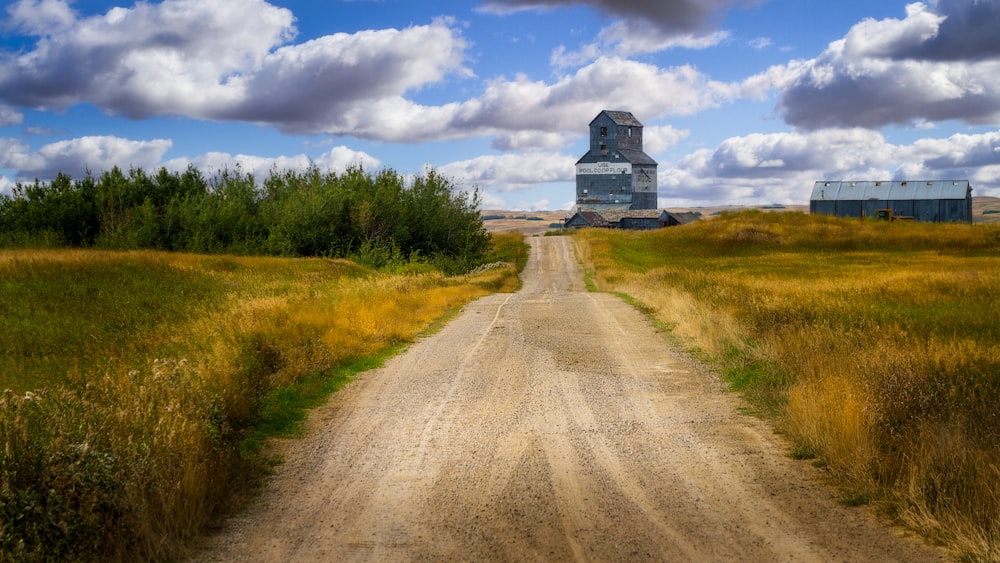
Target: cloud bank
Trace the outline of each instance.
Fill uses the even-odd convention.
[[[969,179],[974,187],[995,186],[1000,178],[1000,131],[974,135],[957,134],[944,139],[922,139],[911,144],[899,145],[888,142],[881,134],[860,128],[749,135],[729,138],[715,148],[695,151],[675,163],[661,163],[659,189],[661,205],[708,205],[722,201],[734,204],[757,204],[771,202],[790,204],[807,202],[814,182],[823,179],[839,180],[906,179],[920,180]]]
[[[239,168],[260,178],[265,178],[272,169],[305,171],[313,166],[323,171],[340,172],[351,166],[360,165],[367,169],[376,169],[382,165],[381,161],[365,153],[341,146],[335,147],[316,158],[301,155],[270,157],[212,152],[191,158],[185,157],[164,160],[164,155],[172,148],[173,142],[164,138],[144,141],[126,139],[114,136],[88,136],[47,144],[34,151],[17,139],[0,139],[0,168],[17,170],[18,180],[30,182],[34,180],[49,181],[60,172],[82,179],[87,173],[98,175],[117,166],[121,169],[140,168],[151,171],[164,167],[172,171],[184,171],[190,164],[208,174]],[[0,183],[0,192],[9,191],[11,183]]]
[[[138,119],[159,116],[255,123],[288,133],[340,136],[389,143],[409,143],[487,137],[495,153],[441,165],[440,170],[466,186],[481,185],[499,194],[515,194],[546,183],[572,183],[573,164],[580,155],[564,151],[587,133],[581,122],[604,109],[629,109],[646,123],[646,151],[655,156],[678,146],[692,134],[663,124],[666,119],[696,115],[749,99],[774,99],[776,115],[793,130],[783,133],[738,135],[660,162],[660,202],[803,203],[814,180],[822,178],[969,178],[975,186],[1000,187],[1000,131],[889,143],[883,133],[885,127],[928,128],[950,120],[981,127],[1000,123],[1000,3],[977,0],[941,0],[910,3],[902,17],[860,21],[815,57],[789,61],[735,83],[719,81],[692,65],[659,66],[633,56],[674,48],[707,49],[731,38],[718,24],[727,12],[760,3],[748,0],[654,2],[599,0],[489,0],[480,9],[493,14],[583,6],[603,14],[608,24],[582,45],[558,47],[551,55],[552,74],[543,80],[522,75],[477,78],[470,67],[472,45],[462,23],[446,16],[400,29],[363,30],[299,40],[293,13],[262,0],[163,0],[84,17],[66,0],[19,0],[7,6],[7,28],[25,36],[24,48],[0,53],[0,127],[18,126],[32,110],[57,111],[89,103],[109,114]],[[356,163],[376,169],[382,160],[342,145],[317,157],[236,155],[219,151],[164,160],[174,143],[169,139],[131,140],[107,134],[65,139],[33,149],[21,139],[0,139],[0,169],[15,170],[19,179],[50,178],[59,170],[76,176],[117,166],[219,169],[236,166],[262,176],[273,167],[303,169],[313,164],[334,171]],[[475,79],[478,92],[437,106],[416,103],[414,93],[431,86]]]
[[[833,127],[862,127],[875,129],[890,125],[918,126],[927,123],[956,120],[975,125],[1000,124],[1000,32],[1000,4],[978,0],[939,0],[936,5],[915,3],[908,5],[904,19],[865,20],[851,28],[845,37],[830,44],[826,50],[814,59],[793,61],[746,80],[746,92],[771,87],[780,91],[777,106],[778,114],[790,125],[811,130]]]

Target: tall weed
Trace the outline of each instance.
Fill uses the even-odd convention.
[[[371,366],[368,357],[378,357],[403,345],[470,300],[516,281],[516,267],[500,267],[452,278],[431,270],[394,274],[370,269],[345,260],[257,258],[148,252],[62,251],[0,251],[0,300],[4,353],[0,359],[0,483],[0,560],[105,560],[176,559],[210,520],[237,500],[272,463],[261,449],[269,432],[285,432],[304,416],[303,410],[344,382],[353,370]]]

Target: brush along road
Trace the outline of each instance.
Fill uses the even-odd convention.
[[[613,295],[587,293],[569,237],[530,238],[532,252],[519,293],[494,295],[474,302],[437,334],[421,340],[380,369],[365,373],[311,415],[307,438],[278,444],[285,459],[254,506],[230,520],[196,557],[203,560],[326,561],[360,560],[377,561],[424,560],[922,561],[946,559],[946,555],[879,523],[866,508],[848,508],[837,504],[832,490],[818,483],[818,469],[787,457],[787,448],[764,423],[738,412],[739,397],[725,391],[716,378],[672,348],[643,315]]]

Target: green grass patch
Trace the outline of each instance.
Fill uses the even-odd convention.
[[[248,459],[256,459],[269,438],[296,438],[301,436],[302,429],[310,410],[324,404],[330,396],[352,380],[356,375],[365,371],[381,367],[387,359],[398,353],[404,346],[399,345],[372,356],[351,360],[326,371],[314,373],[304,377],[292,384],[283,386],[270,392],[263,398],[259,416],[250,433],[241,441],[240,448],[241,455]]]
[[[120,261],[78,260],[79,253],[66,253],[66,260],[41,261],[22,254],[0,266],[0,332],[6,336],[0,340],[0,387],[19,391],[66,383],[66,374],[87,373],[114,358],[141,358],[149,356],[153,348],[167,344],[173,327],[193,313],[211,308],[223,291],[211,275],[171,267],[155,258],[136,257]]]
[[[795,444],[795,447],[791,450],[790,455],[793,459],[804,460],[811,460],[817,458],[818,452],[815,447],[805,444]]]
[[[491,243],[485,262],[507,262],[515,265],[518,272],[522,271],[527,263],[528,255],[528,246],[525,242],[523,233],[515,232],[498,233],[492,234]]]
[[[871,497],[867,494],[860,494],[846,495],[841,497],[839,502],[845,506],[854,507],[867,505],[871,503],[872,501]]]

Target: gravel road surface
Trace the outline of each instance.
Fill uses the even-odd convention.
[[[868,509],[839,506],[832,490],[819,482],[817,469],[787,456],[787,446],[761,421],[739,413],[739,397],[724,391],[717,378],[673,348],[639,312],[613,296],[586,292],[570,238],[531,238],[532,253],[519,293],[493,295],[474,302],[440,332],[419,341],[381,368],[363,374],[310,416],[307,437],[277,444],[285,459],[256,502],[230,520],[195,554],[198,561],[305,561],[569,561],[942,561],[948,555],[877,521]]]

